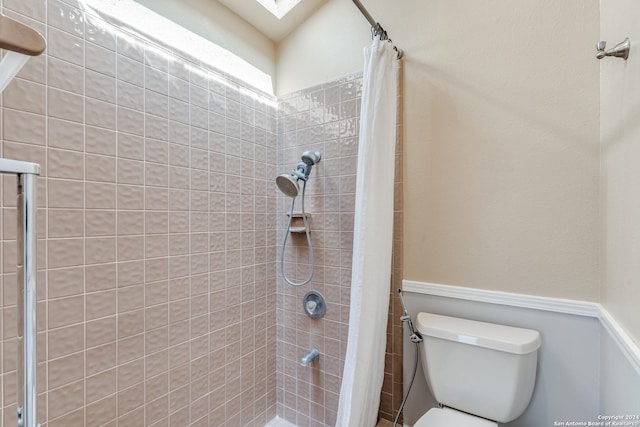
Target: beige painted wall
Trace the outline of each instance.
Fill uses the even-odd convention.
[[[334,79],[361,70],[363,61],[363,49],[371,40],[369,24],[350,0],[331,0],[318,10],[302,25],[277,45],[276,93],[280,95],[286,94]]]
[[[528,0],[524,1],[490,0],[479,3],[459,0],[407,0],[400,3],[381,0],[364,1],[372,15],[380,20],[398,46],[405,50],[405,148],[404,171],[405,192],[404,269],[406,279],[575,299],[598,300],[599,296],[599,73],[593,47],[599,36],[599,6],[597,0]],[[362,48],[369,40],[368,25],[348,0],[333,0],[278,46],[277,88],[279,93],[294,91],[361,68]]]
[[[264,72],[272,76],[275,74],[275,44],[255,28],[216,0],[134,0],[155,12],[172,20],[199,35],[234,53]]]
[[[640,51],[637,44],[640,37],[640,5],[632,0],[601,0],[601,36],[611,47],[628,36],[632,41],[632,48],[628,61],[609,58],[601,61],[601,130],[602,152],[602,194],[604,231],[604,259],[602,297],[603,304],[635,339],[640,343],[640,317],[637,310],[640,305],[640,93]]]

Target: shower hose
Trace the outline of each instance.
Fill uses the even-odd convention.
[[[400,408],[399,408],[393,424],[393,427],[397,426],[400,416],[402,413],[416,376],[419,358],[419,342],[414,342],[415,350],[415,360],[412,374],[411,379],[406,392],[403,398]]]
[[[287,229],[283,241],[281,253],[281,269],[283,278],[288,285],[296,287],[305,285],[311,281],[314,275],[315,269],[315,262],[312,244],[311,243],[310,234],[305,212],[305,201],[306,181],[303,181],[302,198],[301,204],[302,216],[305,228],[306,237],[310,255],[311,270],[309,276],[302,282],[298,283],[294,282],[288,278],[285,269],[285,253],[286,243],[289,235],[294,213],[295,197],[292,200]]]

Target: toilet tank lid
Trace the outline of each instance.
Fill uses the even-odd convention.
[[[540,332],[533,330],[495,324],[421,312],[417,317],[417,328],[423,335],[482,347],[515,354],[526,354],[537,350],[541,343]]]

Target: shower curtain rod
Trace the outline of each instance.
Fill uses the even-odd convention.
[[[391,43],[391,39],[389,38],[387,33],[381,25],[381,24],[374,19],[361,2],[360,0],[353,0],[353,2],[370,24],[375,34],[380,36],[380,40],[389,40]],[[399,49],[394,45],[394,49],[397,51],[397,55],[398,59],[401,59],[403,55],[403,51]]]

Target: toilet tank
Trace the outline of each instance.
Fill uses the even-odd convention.
[[[437,402],[443,405],[502,423],[512,421],[521,415],[528,406],[534,389],[537,363],[537,351],[542,340],[538,331],[426,313],[418,313],[416,321],[418,329],[424,339],[421,345],[421,360],[426,379],[432,393]]]

